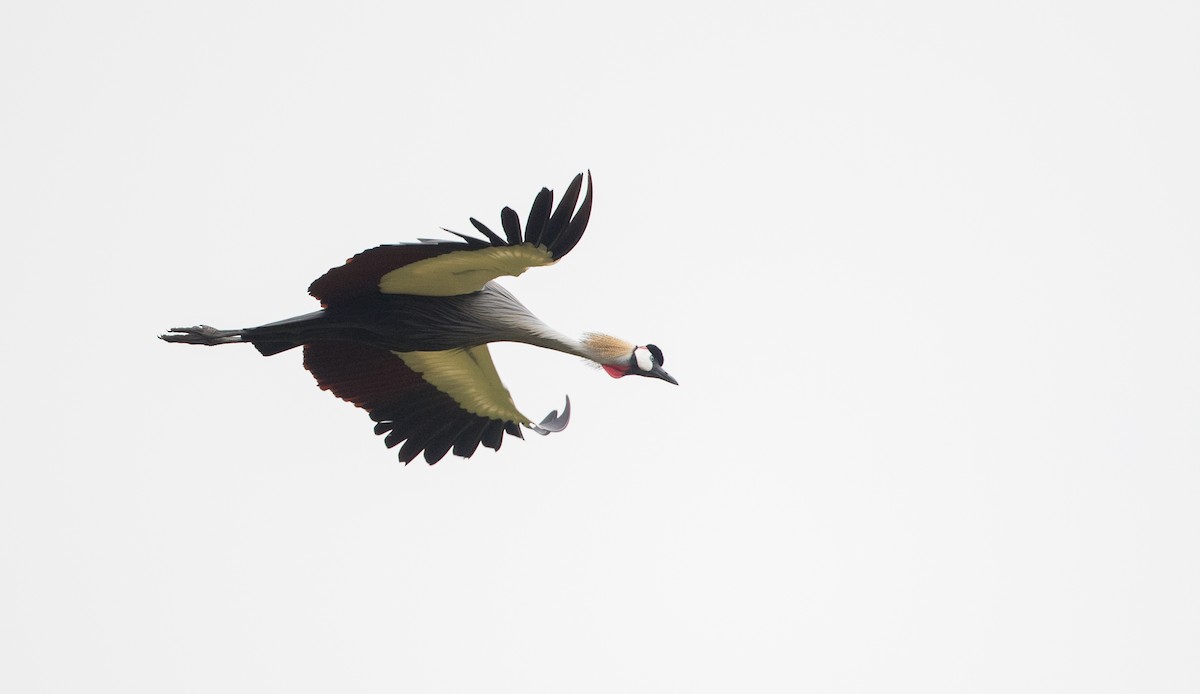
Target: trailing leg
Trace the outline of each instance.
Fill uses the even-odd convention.
[[[335,327],[331,329],[327,324],[323,310],[256,327],[236,330],[222,330],[206,325],[171,329],[167,334],[158,336],[168,342],[211,346],[232,343],[251,343],[265,357],[294,348],[314,339],[335,339],[344,338]]]

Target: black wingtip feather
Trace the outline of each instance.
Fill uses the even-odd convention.
[[[398,455],[399,460],[406,463],[413,461],[426,447],[429,442],[429,429],[418,431],[411,431],[406,441],[400,448]]]
[[[558,238],[567,228],[575,209],[583,179],[583,173],[576,175],[561,198],[541,237],[541,243],[548,248],[554,248]]]
[[[541,243],[542,234],[548,223],[553,202],[553,193],[547,188],[543,188],[534,199],[526,224],[525,242],[535,245]]]
[[[428,464],[432,465],[440,461],[466,435],[477,428],[476,422],[471,421],[465,423],[459,422],[449,422],[438,430],[430,439],[425,448],[425,459]]]
[[[448,453],[454,442],[454,431],[443,431],[433,437],[426,445],[424,449],[424,459],[429,465],[433,465],[438,462]]]
[[[479,446],[482,434],[487,425],[487,419],[478,419],[471,422],[469,426],[460,433],[455,442],[452,450],[454,455],[465,458],[470,458]]]
[[[508,245],[517,245],[522,243],[522,233],[518,214],[510,207],[504,207],[501,212],[501,221],[502,227],[507,237]]]
[[[505,244],[504,240],[503,240],[488,227],[472,217],[469,220],[474,227],[481,233],[486,236],[492,245],[500,246]],[[467,239],[470,241],[469,237],[462,237]]]
[[[504,432],[504,422],[497,420],[489,420],[481,437],[481,441],[484,446],[497,451],[500,449],[503,440]]]
[[[553,258],[557,260],[569,253],[578,243],[586,229],[592,208],[594,188],[590,169],[587,173],[587,189],[582,203],[565,230],[559,234],[550,250]]]

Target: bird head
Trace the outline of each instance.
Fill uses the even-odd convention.
[[[664,357],[660,348],[653,344],[647,344],[643,346],[631,344],[610,336],[593,333],[584,337],[584,343],[595,356],[594,360],[614,379],[632,375],[657,378],[678,386],[678,382],[663,369]]]

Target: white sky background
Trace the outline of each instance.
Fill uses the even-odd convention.
[[[0,12],[0,223],[5,232],[5,432],[0,488],[0,690],[19,692],[736,692],[1194,692],[1200,689],[1200,203],[1200,6],[1193,3],[1006,3],[738,3],[730,5],[578,3],[17,3]],[[176,325],[248,326],[311,311],[308,282],[361,249],[497,220],[504,204],[524,213],[541,185],[559,190],[587,167],[596,177],[595,213],[583,242],[558,266],[504,282],[538,315],[569,334],[594,329],[661,346],[680,388],[642,378],[617,382],[569,357],[517,345],[494,350],[520,407],[538,419],[570,394],[576,410],[569,430],[430,466],[398,466],[362,412],[317,389],[295,352],[265,359],[250,349],[163,345],[154,335]]]

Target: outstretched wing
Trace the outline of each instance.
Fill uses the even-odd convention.
[[[429,465],[438,462],[450,451],[459,456],[470,457],[480,444],[498,451],[505,433],[522,438],[521,425],[543,434],[564,429],[570,417],[569,399],[561,417],[556,410],[537,425],[517,410],[509,393],[500,380],[486,346],[437,352],[396,352],[349,341],[320,341],[304,345],[304,363],[322,388],[368,411],[376,423],[375,434],[386,434],[385,443],[389,448],[403,443],[397,456],[407,464],[423,451]]]
[[[379,246],[354,256],[343,265],[332,269],[312,283],[308,292],[327,306],[366,295],[380,293],[431,296],[449,296],[479,291],[487,282],[504,275],[517,276],[529,268],[550,265],[572,250],[586,229],[592,206],[592,181],[590,171],[587,175],[587,191],[577,211],[576,206],[585,175],[577,174],[555,208],[551,190],[544,188],[536,196],[522,232],[517,213],[507,206],[501,213],[503,238],[475,219],[469,219],[483,239],[454,232],[461,240],[423,240],[419,242]]]

